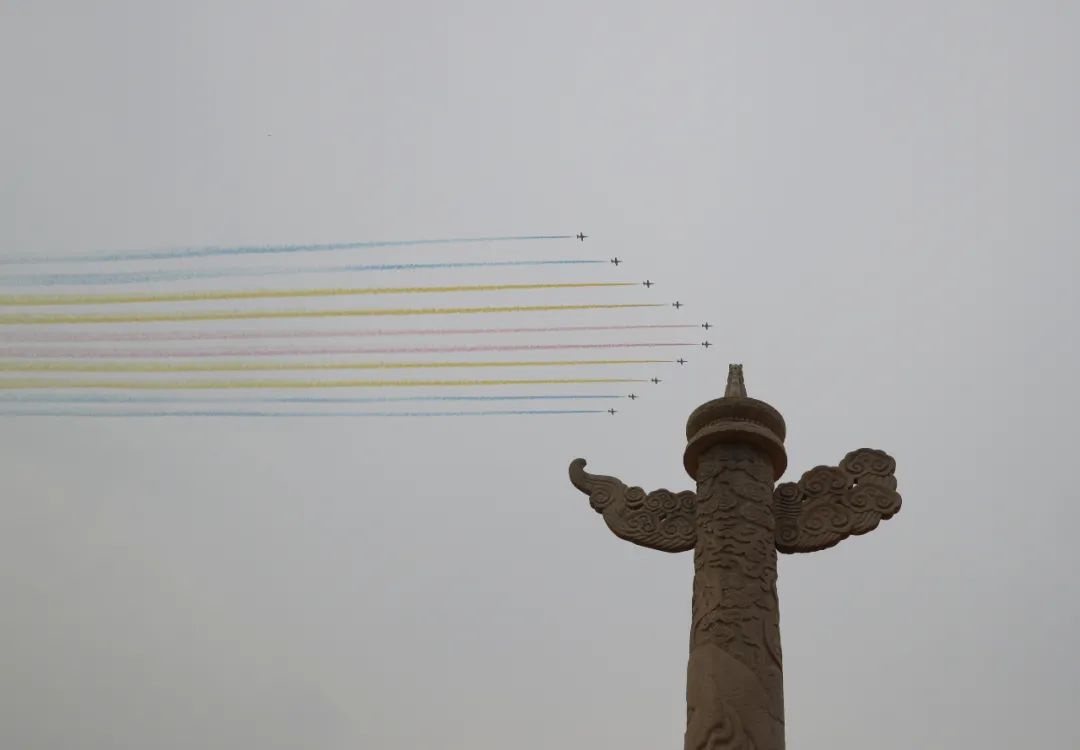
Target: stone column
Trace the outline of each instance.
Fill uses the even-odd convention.
[[[777,553],[802,553],[826,549],[851,536],[868,533],[900,510],[902,497],[896,492],[895,461],[881,450],[861,449],[851,452],[836,466],[818,466],[804,473],[800,481],[773,486],[787,468],[784,419],[771,405],[746,396],[741,365],[730,365],[726,394],[697,408],[688,419],[684,467],[697,484],[697,491],[644,490],[613,477],[585,472],[586,460],[574,459],[568,476],[617,537],[648,548],[674,553],[694,550],[693,611],[687,685],[687,726],[684,750],[781,750],[785,747],[783,689],[776,572]]]
[[[721,748],[755,748],[759,750],[781,750],[784,746],[782,674],[773,515],[771,508],[773,469],[767,456],[755,447],[723,443],[708,450],[701,460],[697,478],[697,543],[694,553],[693,611],[687,683],[687,713],[686,750],[717,750]]]
[[[779,412],[763,402],[747,398],[740,373],[729,384],[725,397],[700,406],[688,420],[688,444],[683,463],[697,482],[696,525],[692,620],[687,685],[687,727],[684,750],[719,750],[725,748],[784,749],[783,687],[777,588],[777,557],[773,503],[774,483],[787,466],[783,443],[785,428]]]

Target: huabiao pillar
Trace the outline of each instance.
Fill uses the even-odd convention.
[[[570,481],[590,498],[590,503],[618,537],[636,544],[667,552],[694,551],[694,573],[687,692],[687,723],[684,750],[784,750],[784,705],[777,587],[777,553],[811,552],[831,547],[849,536],[867,533],[899,511],[902,500],[896,490],[895,461],[881,450],[862,449],[851,452],[836,467],[818,466],[805,473],[798,482],[773,486],[786,470],[785,422],[776,408],[746,395],[741,365],[730,365],[725,396],[702,405],[689,416],[684,466],[697,485],[696,491],[674,492],[630,487],[614,477],[588,474],[582,458],[570,465]]]

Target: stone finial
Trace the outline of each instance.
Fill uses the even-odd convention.
[[[684,466],[691,477],[696,479],[700,457],[716,443],[733,442],[754,445],[770,456],[776,479],[780,478],[786,468],[787,460],[783,444],[786,430],[783,418],[776,409],[764,402],[747,396],[741,364],[730,364],[725,395],[698,407],[688,418],[686,434],[688,442],[684,457]]]
[[[745,398],[747,397],[741,364],[730,364],[729,368],[727,384],[725,394],[726,398],[734,397],[739,398]]]

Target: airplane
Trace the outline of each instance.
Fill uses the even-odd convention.
[[[651,288],[651,286],[655,284],[649,280],[647,280],[643,282],[643,286],[647,288]]]
[[[636,394],[631,393],[628,397],[629,398],[632,400],[636,400],[637,397]]]
[[[707,341],[706,341],[702,343],[703,348],[704,347],[707,348],[711,346],[711,343]]]
[[[681,358],[679,358],[676,362],[681,365],[687,364],[685,363],[687,362],[685,359]]]
[[[622,262],[621,260],[616,257],[609,261],[617,266]]]
[[[651,382],[655,384],[658,384],[663,381],[660,379],[656,377],[651,378]]]
[[[708,330],[712,327],[710,323],[707,322],[701,325],[706,330]]]
[[[681,302],[677,301],[673,303],[673,307],[677,309],[681,308],[681,306],[683,306]]]
[[[612,408],[608,410],[609,414],[613,415],[616,414],[616,410],[613,408]]]
[[[588,235],[584,235],[584,234],[579,232],[576,236],[580,241],[584,241],[583,240],[588,237]]]

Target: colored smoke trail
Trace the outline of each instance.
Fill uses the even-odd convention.
[[[63,274],[34,274],[0,277],[0,285],[19,286],[96,285],[184,281],[234,277],[258,277],[324,273],[328,274],[364,272],[428,270],[435,269],[463,269],[496,267],[608,264],[607,260],[568,259],[556,260],[487,261],[463,262],[378,264],[334,266],[325,267],[313,266],[293,268],[249,269],[238,268],[195,270],[166,270],[105,273]]]
[[[76,349],[0,349],[0,357],[30,359],[65,358],[69,359],[94,358],[138,359],[143,358],[169,359],[180,358],[290,356],[314,356],[348,354],[407,354],[566,350],[683,347],[696,347],[696,343],[678,342],[626,342],[622,343],[486,345],[464,346],[422,347],[335,347],[301,349],[293,348],[268,348],[260,347],[211,350],[201,349],[158,350],[144,349],[96,349],[92,348]]]
[[[426,245],[529,241],[573,239],[573,235],[525,235],[521,236],[499,236],[383,241],[367,241],[338,243],[216,247],[180,248],[166,250],[121,252],[104,254],[88,254],[68,256],[40,256],[0,257],[0,264],[32,264],[98,262],[113,262],[143,260],[158,260],[223,256],[237,256],[347,250],[353,249],[421,246]]]
[[[408,287],[377,287],[228,291],[216,291],[138,294],[70,294],[48,295],[0,295],[0,306],[45,306],[191,302],[291,298],[316,298],[371,295],[517,291],[638,286],[633,282],[565,282],[559,283],[503,284],[484,284]]]
[[[433,380],[280,380],[273,379],[183,380],[172,381],[158,380],[131,381],[127,380],[79,380],[36,378],[22,379],[0,379],[0,390],[84,390],[89,389],[112,390],[194,390],[283,389],[418,387],[469,387],[484,386],[639,383],[649,382],[640,378],[583,378]]]
[[[435,396],[329,397],[256,397],[252,398],[234,397],[205,397],[183,398],[172,396],[133,396],[124,394],[60,395],[18,392],[0,393],[0,403],[75,404],[198,404],[202,403],[257,404],[346,404],[373,403],[442,402],[556,401],[622,399],[626,396],[609,394],[523,395]]]
[[[231,341],[300,338],[336,338],[441,335],[480,335],[534,333],[587,332],[667,329],[696,329],[701,326],[690,324],[628,324],[626,325],[513,327],[491,328],[374,329],[345,331],[319,330],[273,331],[171,331],[81,332],[75,333],[69,332],[0,330],[0,340],[16,342],[53,343],[157,341]]]
[[[17,361],[0,362],[0,372],[129,373],[188,373],[193,372],[308,371],[410,369],[463,369],[486,368],[652,364],[668,364],[671,360],[643,359],[599,359],[595,360],[545,360],[539,361],[517,360],[495,361],[377,362],[282,363],[278,362],[190,362],[180,363],[158,362],[119,362]]]
[[[607,410],[593,409],[479,410],[473,411],[421,412],[316,412],[208,410],[202,411],[140,411],[80,409],[47,410],[37,409],[0,409],[0,417],[90,417],[109,418],[138,417],[145,418],[174,417],[250,417],[265,418],[292,417],[315,418],[331,417],[339,418],[388,417],[452,417],[475,416],[545,415],[591,414],[604,414]]]
[[[107,314],[0,314],[0,325],[42,325],[168,322],[259,319],[316,318],[435,315],[533,312],[579,310],[620,309],[666,307],[664,303],[624,303],[610,304],[548,305],[430,308],[389,308],[301,311],[239,311],[217,312]]]

